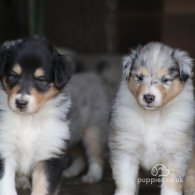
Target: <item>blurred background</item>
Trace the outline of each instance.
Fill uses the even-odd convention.
[[[174,47],[182,48],[188,50],[194,57],[195,55],[195,25],[195,0],[189,0],[106,0],[54,0],[0,0],[0,27],[1,25],[0,38],[1,42],[8,39],[13,39],[34,34],[40,34],[45,35],[54,45],[62,47],[66,47],[83,54],[116,54],[127,53],[130,47],[150,41],[162,41]]]
[[[47,0],[0,0],[0,42],[11,39],[37,34],[46,36],[56,47],[64,49],[69,49],[76,53],[78,58],[78,71],[94,70],[99,72],[104,75],[109,82],[113,82],[108,77],[115,77],[114,81],[119,81],[119,76],[121,55],[128,52],[131,47],[151,41],[161,41],[174,47],[181,48],[188,51],[192,57],[195,57],[195,0],[101,0]]]
[[[107,83],[108,91],[111,97],[113,97],[117,89],[120,78],[121,65],[121,55],[128,53],[129,49],[139,44],[144,44],[150,41],[161,41],[171,46],[183,49],[188,51],[192,57],[195,57],[195,0],[54,0],[0,0],[0,44],[4,41],[37,34],[45,36],[62,52],[69,50],[73,52],[76,57],[78,63],[77,71],[95,71],[99,73]],[[108,195],[113,193],[114,186],[109,172],[103,184],[87,187],[84,185],[77,190],[75,187],[75,180],[71,181],[62,188],[62,193],[71,194],[87,194]],[[141,194],[157,194],[160,188],[151,188],[146,186],[141,189]]]

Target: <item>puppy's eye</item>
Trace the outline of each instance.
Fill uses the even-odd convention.
[[[41,86],[47,86],[48,85],[48,81],[43,77],[39,77],[37,78],[36,79],[36,84],[40,85]]]
[[[18,76],[18,75],[14,73],[11,73],[7,75],[7,82],[11,84],[13,84],[17,82]]]
[[[138,82],[142,82],[144,80],[144,76],[141,74],[139,75],[135,75],[135,80]]]
[[[165,78],[165,77],[161,79],[161,83],[164,84],[171,84],[171,79]]]

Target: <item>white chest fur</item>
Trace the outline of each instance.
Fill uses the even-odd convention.
[[[150,112],[151,111],[146,111],[139,107],[133,97],[128,93],[127,95],[127,90],[122,88],[116,100],[114,111],[114,115],[113,126],[116,132],[111,139],[113,140],[113,148],[115,148],[114,144],[120,149],[132,154],[137,157],[141,164],[146,168],[150,168],[154,165],[158,163],[162,163],[162,160],[172,153],[185,153],[192,148],[193,120],[194,122],[194,108],[193,91],[190,85],[184,88],[183,92],[179,95],[168,105],[159,110]]]
[[[3,158],[7,158],[13,160],[17,171],[23,174],[28,174],[36,163],[40,161],[55,157],[55,156],[60,154],[65,148],[65,140],[69,140],[69,130],[68,123],[66,120],[66,115],[69,109],[70,105],[70,101],[66,100],[64,104],[62,103],[59,107],[55,107],[54,102],[51,102],[44,107],[40,112],[33,115],[29,115],[25,116],[19,115],[9,110],[9,108],[2,112],[1,116],[0,139],[0,152]]]

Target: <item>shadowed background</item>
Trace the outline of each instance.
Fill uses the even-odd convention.
[[[121,63],[121,56],[129,51],[129,48],[136,46],[138,44],[144,44],[150,41],[161,41],[173,47],[181,48],[188,51],[192,57],[195,57],[195,1],[193,0],[114,0],[57,0],[53,1],[49,0],[0,0],[0,42],[7,40],[30,36],[35,34],[44,35],[61,51],[71,50],[75,54],[78,64],[77,71],[97,71],[109,85],[109,92],[112,98],[116,91],[120,79]],[[107,168],[103,182],[92,185],[80,184],[77,179],[65,180],[63,182],[61,194],[74,195],[78,194],[87,195],[112,195],[114,187],[109,168]],[[148,185],[142,185],[140,194],[156,194],[159,189],[157,184],[155,188]]]

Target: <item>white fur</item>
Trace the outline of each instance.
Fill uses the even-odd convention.
[[[7,96],[3,90],[0,91],[1,95],[0,104],[2,112],[0,119],[0,153],[2,158],[5,159],[5,165],[10,164],[12,165],[8,172],[5,171],[5,176],[0,181],[0,195],[15,195],[15,192],[9,193],[4,193],[5,189],[8,184],[4,186],[4,183],[10,183],[5,180],[12,180],[12,178],[15,173],[16,172],[22,175],[28,176],[36,164],[41,161],[56,157],[58,155],[62,154],[62,150],[66,148],[65,144],[65,140],[68,140],[70,136],[69,134],[68,121],[66,120],[66,116],[70,106],[70,99],[63,93],[45,103],[38,112],[30,115],[21,115],[14,112],[8,107]],[[10,188],[12,189],[14,184],[10,184]]]
[[[35,106],[36,102],[34,101],[36,101],[34,97],[32,95],[22,94],[15,94],[17,95],[13,95],[10,99],[10,107],[13,111],[18,112],[21,114],[23,114],[24,113],[22,110],[20,113],[20,109],[17,108],[16,104],[16,100],[22,100],[27,101],[27,105],[25,111],[25,115],[26,114],[33,114],[31,113],[35,112]]]
[[[188,162],[191,156],[192,147],[194,115],[194,102],[192,82],[190,77],[186,83],[181,93],[168,103],[159,109],[152,111],[145,110],[138,104],[133,94],[129,90],[125,74],[120,87],[113,109],[112,119],[111,122],[112,130],[110,134],[109,146],[111,150],[111,163],[113,172],[113,176],[117,187],[115,195],[135,195],[136,191],[136,181],[139,164],[146,169],[149,170],[155,165],[160,163],[165,165],[168,170],[172,168],[176,177],[184,177]],[[165,183],[162,188],[161,195],[179,195],[182,193],[167,188]],[[158,50],[154,50],[153,57],[151,53],[151,60],[164,59],[163,57],[159,55]],[[157,69],[155,65],[150,65],[154,67],[153,70]],[[170,163],[173,167],[169,166]]]
[[[63,176],[67,178],[74,177],[78,175],[82,172],[85,167],[85,163],[84,159],[80,157],[81,158],[77,157],[79,158],[74,159],[71,165],[63,172]]]
[[[116,182],[119,185],[118,188],[125,186],[129,186],[134,185],[137,174],[134,174],[133,166],[137,170],[137,164],[140,164],[147,169],[151,169],[155,165],[159,163],[164,163],[164,161],[170,158],[174,165],[179,167],[178,174],[184,176],[186,168],[186,162],[189,160],[192,147],[192,128],[194,117],[194,108],[193,95],[191,81],[188,81],[182,93],[177,96],[173,101],[160,110],[152,111],[143,110],[137,103],[135,99],[128,89],[126,81],[123,81],[114,107],[114,113],[113,128],[117,131],[112,133],[110,138],[111,158],[113,170],[113,174]],[[124,158],[120,157],[122,152]],[[126,164],[130,164],[128,168]],[[133,190],[132,194],[136,193]],[[128,159],[130,155],[131,159]],[[125,161],[127,157],[128,161]]]

